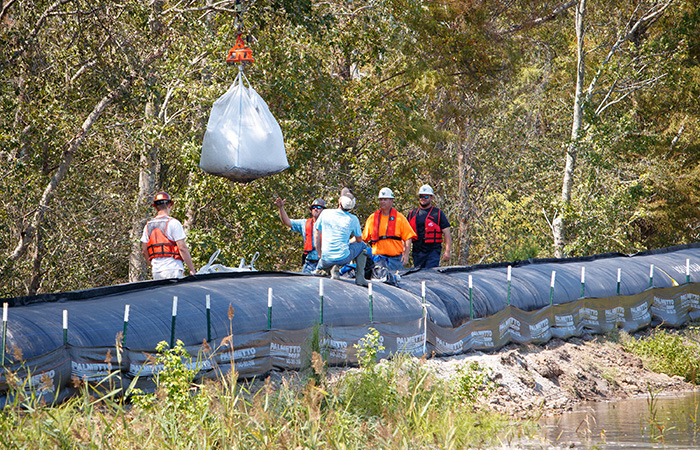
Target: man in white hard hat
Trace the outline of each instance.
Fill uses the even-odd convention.
[[[414,267],[427,268],[438,267],[441,261],[442,243],[445,242],[445,251],[442,257],[442,261],[449,261],[451,254],[451,238],[449,221],[443,212],[432,204],[434,193],[432,187],[426,184],[420,187],[418,194],[420,206],[411,210],[407,216],[409,224],[416,233],[417,237],[413,240],[412,249],[412,254]]]
[[[394,195],[390,188],[386,187],[381,189],[378,196],[380,209],[373,213],[366,221],[362,238],[366,242],[371,245],[373,258],[379,265],[385,265],[390,271],[399,270],[408,264],[412,238],[416,238],[416,234],[410,226],[405,216],[393,208]]]
[[[304,248],[302,256],[303,273],[311,274],[316,270],[319,257],[315,245],[313,228],[317,219],[326,206],[326,202],[320,198],[315,199],[309,207],[311,217],[307,219],[290,219],[287,214],[284,207],[286,201],[281,198],[277,198],[274,203],[278,207],[280,218],[283,224],[290,228],[292,232],[297,232],[301,234],[304,242]]]
[[[180,278],[184,276],[184,266],[183,261],[187,265],[190,275],[194,275],[195,271],[189,250],[185,240],[186,236],[181,223],[176,219],[169,216],[173,203],[170,195],[165,192],[161,192],[155,195],[152,205],[156,210],[156,216],[145,225],[141,238],[143,255],[148,263],[152,268],[153,279]]]
[[[365,252],[366,247],[361,237],[361,226],[358,218],[349,212],[355,207],[355,200],[353,194],[345,187],[341,192],[338,203],[338,209],[330,209],[324,210],[317,220],[314,227],[315,231],[314,237],[316,248],[320,257],[317,267],[317,273],[331,268],[331,278],[338,279],[340,267],[356,260],[356,276],[355,281],[357,285],[366,286],[368,285],[364,275],[367,256]]]

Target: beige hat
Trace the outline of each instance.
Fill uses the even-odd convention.
[[[339,198],[339,202],[343,210],[349,211],[355,208],[355,200],[354,196],[348,188],[343,188],[341,192],[341,196]]]

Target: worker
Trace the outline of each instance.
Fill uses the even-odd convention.
[[[184,276],[184,268],[183,261],[187,265],[190,275],[194,275],[195,271],[189,250],[185,240],[186,236],[181,223],[176,219],[169,216],[173,203],[170,195],[165,192],[156,193],[152,206],[156,209],[157,215],[146,224],[141,238],[143,255],[148,263],[152,268],[153,279],[180,278]]]
[[[412,254],[414,267],[425,268],[437,267],[440,265],[443,240],[445,244],[445,251],[442,257],[442,261],[449,261],[451,256],[451,244],[450,223],[443,211],[433,205],[434,192],[430,185],[425,184],[419,188],[418,194],[419,200],[419,207],[411,210],[406,218],[417,236],[412,242]]]
[[[290,220],[284,208],[286,199],[277,198],[274,203],[279,208],[279,215],[282,223],[291,229],[291,231],[301,233],[304,244],[302,259],[303,273],[311,274],[316,270],[319,257],[315,245],[313,235],[313,228],[317,219],[321,213],[326,207],[326,202],[320,198],[315,199],[309,206],[311,217],[306,219],[296,219]]]
[[[315,226],[315,243],[320,257],[317,268],[317,273],[321,274],[326,270],[331,269],[331,278],[338,279],[340,267],[355,260],[356,264],[355,284],[363,286],[369,285],[365,278],[365,268],[367,257],[365,250],[366,246],[362,240],[362,230],[359,220],[356,215],[349,213],[355,208],[355,198],[348,188],[344,188],[341,192],[338,202],[338,209],[324,210],[317,220]]]
[[[380,209],[370,215],[365,224],[362,239],[370,245],[374,262],[381,266],[386,266],[390,271],[399,270],[408,264],[412,239],[416,238],[416,234],[409,224],[405,216],[393,208],[394,195],[390,188],[384,187],[379,192],[378,196]]]

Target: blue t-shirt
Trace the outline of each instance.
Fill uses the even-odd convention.
[[[317,220],[314,228],[322,233],[322,256],[324,260],[333,261],[344,259],[350,255],[349,246],[349,240],[352,235],[361,236],[362,232],[361,226],[358,218],[354,215],[340,209],[326,209],[321,214]]]
[[[290,220],[292,225],[291,227],[291,231],[300,233],[302,236],[303,242],[305,242],[306,236],[306,223],[307,219],[293,219],[295,220]],[[307,256],[307,260],[315,261],[319,259],[317,252],[315,248],[315,244],[313,241],[313,235],[312,238],[312,250]]]

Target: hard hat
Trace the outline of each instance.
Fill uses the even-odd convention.
[[[326,207],[326,202],[322,199],[318,198],[314,200],[310,206],[311,207],[316,206],[320,206],[325,209]]]
[[[165,192],[158,192],[154,197],[153,203],[152,206],[154,206],[166,203],[172,203],[172,200],[169,194]]]
[[[387,198],[392,199],[394,198],[392,190],[390,188],[384,187],[386,188],[382,188],[379,192],[378,198],[380,199]]]
[[[434,196],[434,193],[432,187],[429,185],[426,184],[421,186],[418,192],[418,195],[429,195]]]

